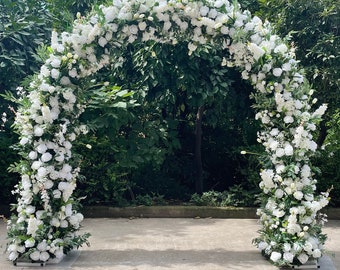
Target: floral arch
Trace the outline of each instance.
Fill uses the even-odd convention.
[[[16,116],[15,127],[20,137],[18,145],[22,158],[19,164],[21,179],[14,192],[19,197],[15,213],[9,222],[8,233],[10,241],[8,247],[9,259],[13,261],[26,257],[34,261],[43,262],[53,258],[57,258],[86,242],[88,235],[77,234],[83,217],[75,207],[76,200],[72,195],[79,169],[72,161],[72,143],[87,127],[77,125],[77,119],[85,109],[80,81],[108,65],[116,62],[126,44],[151,40],[174,45],[181,40],[187,41],[189,55],[204,44],[210,44],[217,48],[229,50],[220,67],[233,65],[237,67],[245,80],[249,80],[254,87],[256,118],[263,124],[258,136],[258,142],[264,145],[269,161],[260,172],[263,203],[259,211],[261,230],[254,242],[264,255],[276,265],[285,266],[304,264],[308,259],[322,257],[326,237],[321,230],[323,220],[318,213],[328,202],[328,193],[315,194],[316,184],[310,159],[318,147],[311,136],[326,108],[325,104],[312,112],[312,91],[294,57],[294,50],[273,32],[269,23],[252,16],[249,11],[241,11],[237,3],[232,4],[226,0],[204,0],[200,1],[178,0],[114,0],[111,6],[99,6],[93,14],[87,17],[78,16],[71,32],[53,33],[49,58],[19,100],[20,105]]]

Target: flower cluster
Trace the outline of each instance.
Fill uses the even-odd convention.
[[[304,264],[310,257],[319,258],[322,254],[325,237],[321,232],[321,223],[317,214],[328,202],[328,194],[315,195],[315,182],[310,159],[317,147],[311,135],[325,110],[325,104],[312,113],[312,93],[295,59],[294,48],[289,48],[286,41],[274,34],[269,23],[251,15],[248,11],[241,11],[238,5],[227,0],[204,0],[200,1],[176,0],[114,0],[111,6],[101,6],[87,17],[77,16],[72,32],[52,33],[51,48],[53,52],[46,61],[28,89],[19,100],[21,106],[17,112],[15,125],[20,136],[19,146],[22,150],[22,161],[20,165],[21,180],[14,191],[18,196],[17,213],[9,223],[9,257],[12,261],[27,255],[33,260],[45,261],[50,258],[59,257],[67,251],[82,244],[87,239],[76,235],[83,217],[74,207],[75,201],[72,194],[76,186],[76,180],[79,170],[72,157],[72,143],[80,133],[86,132],[86,127],[78,125],[77,119],[86,107],[78,99],[82,92],[79,81],[109,64],[120,65],[123,61],[122,52],[128,44],[150,41],[175,45],[180,42],[187,42],[188,54],[199,53],[198,48],[208,43],[226,53],[220,67],[233,66],[239,69],[243,78],[251,82],[255,90],[253,95],[257,112],[256,117],[262,124],[262,130],[258,135],[259,142],[263,144],[270,161],[260,173],[264,204],[258,211],[262,225],[261,236],[254,241],[264,255],[277,265]]]

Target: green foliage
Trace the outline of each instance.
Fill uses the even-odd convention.
[[[260,6],[259,1],[257,0],[241,0],[237,1],[239,2],[243,10],[248,10],[253,14],[254,14],[259,10]]]
[[[325,146],[327,150],[331,152],[335,152],[340,151],[340,110],[338,109],[337,109],[330,120],[328,121],[326,125],[328,128],[328,135],[325,141]]]
[[[137,195],[134,202],[135,205],[142,205],[146,206],[159,205],[165,205],[167,204],[165,200],[164,201],[164,196],[156,193],[151,193],[151,196],[150,194],[142,195]]]
[[[203,206],[224,207],[228,206],[249,207],[259,206],[259,201],[255,199],[259,193],[255,193],[254,191],[245,190],[241,185],[237,185],[230,187],[228,191],[219,192],[213,190],[205,192],[201,195],[194,193],[191,197],[190,202],[194,204],[194,205]]]
[[[0,192],[0,200],[1,204],[6,204],[13,203],[14,199],[11,192],[15,183],[17,183],[19,176],[15,173],[8,173],[9,164],[14,163],[18,158],[17,152],[12,149],[8,146],[14,144],[17,138],[15,137],[9,137],[7,133],[3,131],[2,133],[0,130],[0,151],[1,155],[0,162],[0,166],[1,174],[0,181],[2,189],[2,192]]]
[[[52,17],[46,6],[45,1],[21,0],[18,1],[4,0],[0,2],[0,93],[5,89],[10,90],[14,87],[18,86],[20,82],[24,77],[37,71],[41,62],[36,54],[36,48],[40,45],[44,44],[49,39],[51,28],[50,28]]]
[[[329,120],[327,124],[328,130],[328,134],[326,138],[324,150],[322,150],[320,156],[316,158],[316,162],[318,162],[320,168],[321,174],[318,175],[319,182],[318,183],[318,188],[322,191],[327,190],[333,187],[332,191],[330,192],[331,198],[330,205],[335,206],[340,206],[340,169],[338,165],[340,160],[340,110],[335,110],[337,111],[333,114],[333,118]]]
[[[49,11],[54,15],[53,26],[57,31],[67,31],[71,29],[72,25],[77,13],[79,13],[83,16],[92,10],[92,7],[104,3],[108,0],[63,0],[59,1],[55,0],[46,0],[45,2],[47,3]]]

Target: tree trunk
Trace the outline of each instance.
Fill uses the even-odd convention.
[[[320,128],[319,136],[317,140],[317,143],[320,148],[323,144],[327,136],[327,130],[328,132],[327,128],[326,123],[328,121],[324,120],[320,122],[320,126],[319,130]]]
[[[201,194],[203,191],[203,174],[202,155],[201,151],[202,139],[202,119],[204,110],[204,106],[200,106],[198,109],[196,117],[195,128],[195,156],[196,172],[196,176],[195,187],[196,193]]]

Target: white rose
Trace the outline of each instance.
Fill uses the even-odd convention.
[[[214,7],[219,8],[223,6],[224,2],[221,0],[217,0],[216,2],[215,0]]]
[[[98,41],[98,44],[102,47],[103,47],[108,43],[106,39],[107,38],[101,37],[100,37]]]
[[[20,141],[20,143],[19,141],[20,145],[24,145],[28,143],[29,141],[29,140],[27,137],[23,137]]]
[[[78,76],[77,70],[74,68],[70,70],[69,71],[69,76],[73,78],[76,78],[74,77]]]
[[[294,192],[293,196],[298,200],[301,200],[303,197],[303,193],[301,191],[298,191]]]
[[[58,219],[54,217],[53,219],[52,217],[52,220],[50,222],[51,225],[55,227],[59,227],[60,226],[60,222],[59,219]]]
[[[57,257],[55,258],[59,259],[62,258],[64,254],[62,249],[58,250],[53,254]]]
[[[56,161],[59,162],[63,162],[64,160],[64,154],[60,152],[59,154],[58,152],[58,154],[55,158]]]
[[[141,31],[144,31],[146,28],[147,24],[143,21],[141,22],[139,22],[138,27]]]
[[[30,205],[28,206],[27,206],[25,211],[27,215],[30,215],[34,213],[35,211],[35,207]]]
[[[291,64],[289,63],[284,63],[282,66],[282,70],[285,71],[290,71],[291,69]]]
[[[271,142],[269,146],[271,150],[275,151],[279,145],[279,142],[278,141],[275,141]]]
[[[294,255],[293,254],[289,252],[285,252],[283,255],[283,259],[289,262],[290,263],[292,263],[294,258]]]
[[[64,76],[60,79],[60,83],[65,86],[68,85],[72,84],[71,83],[70,79],[68,77]]]
[[[79,213],[77,213],[76,216],[78,220],[79,223],[83,221],[84,217],[83,214]]]
[[[68,224],[67,220],[62,220],[60,223],[60,227],[63,228],[67,228],[68,226]]]
[[[47,189],[51,189],[52,188],[54,184],[53,181],[49,180],[46,180],[44,184],[44,188]]]
[[[34,135],[38,137],[42,136],[44,133],[43,127],[42,129],[40,126],[35,126],[34,129]]]
[[[201,16],[206,16],[208,14],[209,10],[210,9],[206,6],[202,6],[200,9],[200,12]]]
[[[40,255],[39,260],[42,261],[47,261],[50,257],[49,253],[45,251],[43,252],[41,252]]]
[[[33,160],[37,159],[37,155],[38,156],[36,151],[31,151],[28,156],[29,158],[29,159]]]
[[[72,204],[67,204],[65,208],[65,215],[68,217],[72,215]]]
[[[281,44],[277,46],[274,50],[275,53],[279,53],[283,54],[287,52],[288,50],[287,46],[285,44]]]
[[[283,70],[280,68],[274,68],[273,71],[273,75],[277,77],[280,77],[282,74]]]
[[[314,141],[310,141],[309,145],[309,149],[313,151],[316,151],[317,147],[317,145]]]
[[[258,248],[261,250],[263,250],[267,248],[268,247],[268,243],[264,242],[260,242],[258,245]]]
[[[61,61],[59,58],[54,58],[51,62],[51,66],[55,68],[56,68],[60,67]]]
[[[287,144],[284,149],[285,155],[288,156],[292,156],[294,152],[294,151],[293,147],[289,144]]]
[[[40,252],[39,251],[35,251],[30,254],[30,258],[34,261],[38,261],[40,258]]]
[[[54,67],[51,71],[51,77],[54,79],[58,79],[60,75],[60,71],[58,69],[54,69]]]
[[[313,257],[316,258],[317,258],[321,257],[322,253],[321,253],[320,249],[316,249],[314,250],[313,251]]]
[[[45,152],[41,157],[41,161],[43,162],[47,162],[51,160],[52,159],[52,155],[48,152]]]
[[[275,192],[275,196],[279,199],[283,197],[284,193],[282,189],[277,189]]]
[[[39,167],[37,172],[37,176],[42,178],[46,176],[47,175],[47,171],[46,168],[42,167]]]
[[[284,122],[288,124],[289,123],[293,123],[294,122],[294,118],[291,116],[285,116],[284,118]]]
[[[79,224],[78,218],[74,215],[70,217],[69,218],[69,223],[74,226],[78,226]]]
[[[9,257],[8,257],[10,261],[13,261],[17,259],[18,257],[18,252],[14,251],[12,252],[10,252]]]
[[[279,157],[280,157],[284,156],[285,152],[283,148],[277,148],[276,152],[276,156]]]
[[[42,241],[44,242],[40,242],[37,246],[37,249],[40,251],[46,251],[47,250],[47,246],[48,246],[46,242],[47,241]]]
[[[59,190],[54,190],[53,193],[53,198],[58,199],[62,198],[61,197],[61,191]]]
[[[271,254],[270,259],[271,260],[274,262],[276,262],[280,259],[281,259],[282,254],[278,252],[273,251]]]
[[[31,167],[33,170],[37,170],[42,166],[42,162],[40,161],[34,161],[31,166]]]
[[[34,246],[35,242],[36,241],[32,238],[30,238],[26,240],[25,243],[25,247],[29,248]]]
[[[302,253],[296,258],[302,263],[300,264],[305,264],[308,260],[309,258],[307,254],[303,253]]]

